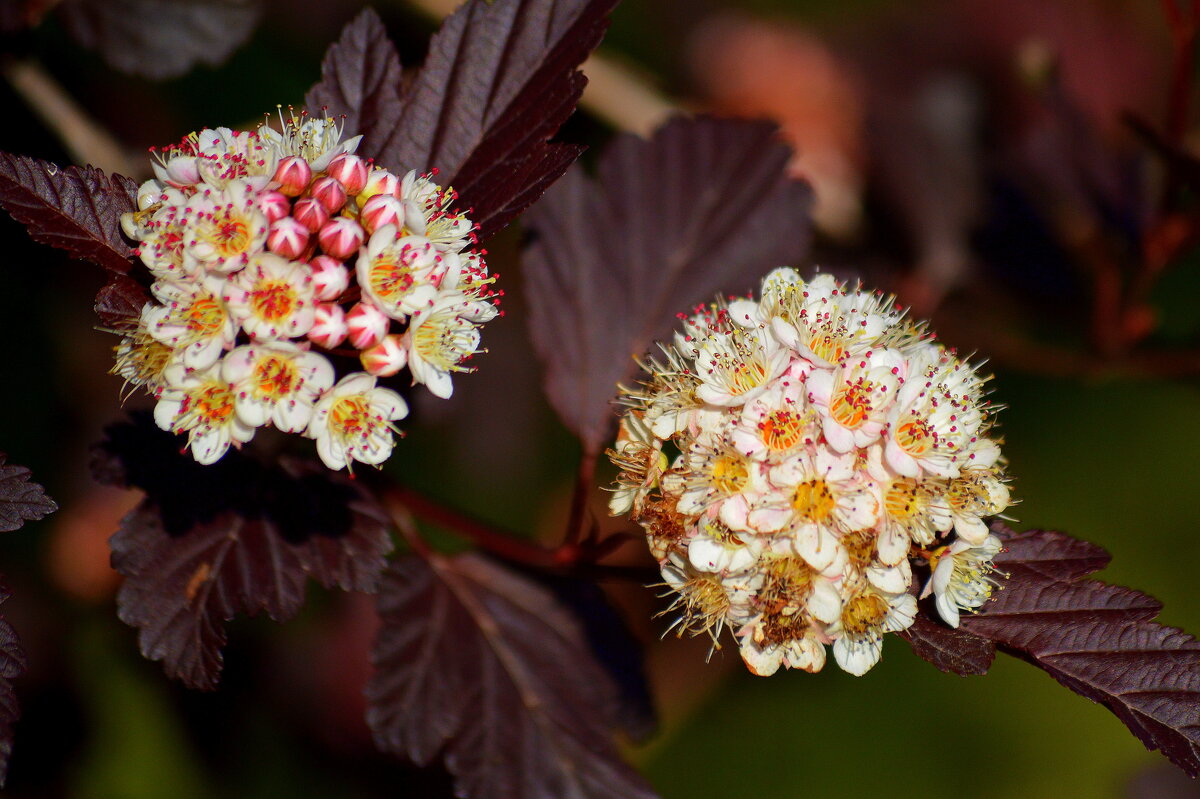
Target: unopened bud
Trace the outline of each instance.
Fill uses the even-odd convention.
[[[288,215],[291,209],[291,202],[286,196],[277,191],[267,191],[258,196],[259,209],[266,217],[269,222],[274,222]]]
[[[371,197],[362,207],[360,217],[361,224],[368,233],[372,233],[385,225],[394,225],[398,230],[403,226],[405,211],[403,202],[394,196],[381,194]]]
[[[382,377],[390,376],[396,374],[406,365],[408,352],[403,343],[402,335],[386,335],[379,343],[362,351],[360,355],[360,360],[365,370],[370,374]]]
[[[380,194],[401,197],[401,179],[384,169],[378,169],[371,172],[365,185],[355,199],[360,209],[372,197]]]
[[[292,217],[311,233],[317,233],[329,220],[330,214],[319,202],[312,198],[303,198],[296,202],[292,211]]]
[[[365,187],[369,176],[369,168],[365,160],[355,154],[342,154],[331,161],[326,170],[329,176],[339,181],[344,187],[347,193],[352,195],[357,194]]]
[[[318,236],[319,244],[325,253],[335,258],[344,260],[355,254],[364,241],[364,232],[361,226],[353,220],[343,217],[337,217],[326,223],[321,229]]]
[[[273,178],[280,184],[279,191],[286,196],[295,197],[303,193],[312,179],[312,171],[310,166],[304,159],[297,156],[289,156],[280,160]]]
[[[380,342],[386,334],[391,321],[379,308],[367,302],[358,302],[346,316],[349,341],[357,349],[367,349]]]
[[[326,349],[332,349],[344,342],[348,334],[348,327],[345,312],[340,305],[333,303],[316,303],[314,310],[314,322],[306,337],[315,344]]]
[[[313,181],[310,191],[310,196],[318,202],[331,214],[337,213],[346,203],[347,195],[345,187],[334,178],[326,176]]]
[[[292,260],[298,259],[304,252],[309,242],[310,233],[302,224],[292,217],[285,217],[272,224],[267,239],[267,246],[270,251],[285,258]]]
[[[314,257],[309,263],[312,273],[314,295],[317,300],[324,301],[335,300],[345,291],[349,284],[349,271],[343,263],[326,255]]]

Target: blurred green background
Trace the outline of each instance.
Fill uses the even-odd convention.
[[[1200,631],[1196,523],[1200,398],[1195,373],[1135,368],[1137,352],[1103,353],[1062,377],[1054,360],[990,346],[1011,336],[1088,354],[1091,278],[1054,223],[1063,207],[1077,214],[1098,204],[1075,196],[1089,181],[1054,170],[1088,147],[1053,150],[1037,126],[1038,105],[1020,93],[1040,57],[1057,68],[1101,154],[1077,171],[1114,185],[1098,229],[1113,249],[1129,257],[1153,213],[1156,167],[1117,130],[1116,116],[1128,107],[1159,120],[1167,103],[1169,36],[1157,4],[1105,1],[931,3],[797,0],[625,0],[602,51],[632,67],[640,82],[687,108],[778,116],[802,149],[797,171],[813,178],[820,196],[849,196],[822,221],[811,263],[869,280],[934,313],[943,340],[992,360],[1002,433],[1014,480],[1016,526],[1060,529],[1103,545],[1115,558],[1102,577],[1152,593],[1165,603],[1164,623]],[[32,673],[17,683],[24,709],[11,768],[10,795],[137,799],[141,797],[438,797],[447,789],[443,774],[417,771],[373,753],[362,721],[360,692],[371,630],[366,601],[313,591],[301,617],[281,628],[259,619],[234,623],[223,688],[213,695],[189,694],[137,655],[135,633],[116,620],[103,543],[129,498],[94,488],[87,473],[88,446],[118,413],[118,380],[107,375],[112,339],[94,330],[90,297],[102,282],[95,270],[33,245],[6,216],[0,314],[12,334],[0,396],[0,450],[35,472],[64,510],[0,540],[0,567],[15,592],[4,608],[31,652]],[[700,642],[656,639],[665,624],[648,589],[617,585],[613,595],[644,644],[664,726],[651,741],[628,750],[666,799],[820,796],[1124,797],[1200,795],[1102,708],[1079,698],[1032,667],[1002,656],[983,679],[944,675],[911,654],[903,640],[887,640],[882,664],[861,679],[837,670],[751,678],[728,650],[706,667]],[[488,355],[449,403],[419,402],[391,471],[420,489],[511,529],[553,537],[570,493],[576,447],[541,398],[521,303],[518,229],[489,246],[509,297],[508,314],[487,328]],[[297,103],[318,74],[321,52],[361,2],[270,3],[262,26],[226,65],[159,84],[118,74],[74,43],[54,20],[7,42],[9,55],[34,58],[132,151],[171,141],[200,126],[251,124],[278,103]],[[1190,351],[1200,330],[1200,265],[1191,257],[1175,267],[1146,301],[1155,322],[1138,345],[1162,353]],[[0,148],[66,163],[70,158],[21,97],[0,83],[10,117],[0,129]],[[418,64],[433,24],[422,11],[397,1],[378,4],[407,64]],[[563,137],[602,146],[613,128],[585,112],[567,125]],[[732,81],[731,53],[750,75]]]

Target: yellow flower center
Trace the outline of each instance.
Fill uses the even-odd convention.
[[[273,355],[270,355],[261,359],[256,363],[253,376],[256,395],[261,398],[276,401],[292,394],[296,388],[299,381],[298,369],[290,359]]]
[[[223,328],[226,320],[226,314],[223,308],[214,296],[207,294],[196,295],[192,303],[183,313],[186,326],[189,332],[201,337],[215,334]]]
[[[791,503],[792,507],[798,516],[805,521],[816,523],[824,522],[832,513],[836,505],[835,499],[827,483],[822,479],[804,481],[796,486]]]
[[[274,279],[260,281],[251,293],[250,301],[254,314],[260,319],[270,322],[282,322],[292,315],[298,303],[297,293],[290,283],[285,280]]]
[[[890,517],[899,521],[907,521],[920,512],[921,506],[919,492],[919,485],[916,480],[905,478],[893,481],[885,496],[884,501],[885,510]]]
[[[918,457],[924,454],[932,447],[934,440],[928,423],[924,420],[918,419],[904,423],[896,429],[895,440],[902,450],[911,456]]]
[[[742,491],[749,485],[749,471],[743,458],[737,452],[727,452],[715,458],[712,465],[711,476],[712,485],[722,493],[728,495],[736,494]]]
[[[888,613],[888,603],[879,595],[869,591],[857,595],[849,600],[843,607],[841,619],[844,631],[849,635],[856,636],[879,631]]]
[[[856,429],[866,422],[872,410],[872,402],[871,393],[874,385],[868,380],[861,380],[855,383],[842,386],[834,395],[829,406],[830,415],[840,425],[851,430]]]
[[[800,414],[790,409],[781,409],[773,412],[759,424],[760,435],[767,448],[773,451],[778,452],[789,450],[801,443],[806,425]]]

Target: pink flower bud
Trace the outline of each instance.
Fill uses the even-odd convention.
[[[404,216],[404,204],[396,197],[389,195],[377,195],[370,198],[362,207],[360,217],[361,223],[367,232],[371,233],[386,225],[393,225],[398,229],[403,226]]]
[[[406,364],[408,351],[402,342],[402,336],[393,334],[385,337],[377,344],[360,352],[360,360],[365,370],[370,374],[382,377],[390,376],[399,372]]]
[[[350,277],[349,270],[339,261],[324,254],[313,258],[309,264],[312,272],[314,295],[317,300],[326,301],[337,299],[348,287]]]
[[[368,302],[358,302],[346,316],[350,343],[357,349],[367,349],[380,342],[387,333],[391,320],[378,308]]]
[[[313,181],[309,192],[310,196],[318,202],[331,214],[336,213],[346,204],[347,194],[345,187],[334,178],[326,176]]]
[[[304,198],[297,201],[292,210],[292,217],[311,233],[317,233],[329,220],[331,214],[318,202],[312,198]]]
[[[353,195],[359,193],[366,185],[369,174],[369,167],[363,158],[353,154],[342,154],[331,161],[326,170],[329,176],[339,181],[344,187],[347,193]]]
[[[321,229],[318,235],[318,240],[323,251],[334,258],[344,260],[354,255],[362,244],[365,238],[363,229],[358,223],[351,219],[343,217],[337,217],[326,223]]]
[[[345,311],[339,305],[332,303],[316,303],[314,310],[314,323],[307,335],[308,339],[317,345],[326,349],[332,349],[344,342],[348,334],[348,328]]]
[[[268,191],[259,195],[258,202],[259,208],[269,222],[274,222],[288,215],[291,209],[291,202],[286,196],[277,191]]]
[[[280,182],[279,191],[286,196],[296,197],[303,193],[312,179],[312,171],[310,166],[304,159],[297,156],[289,156],[279,161],[274,177],[275,181]]]
[[[302,224],[292,217],[285,217],[272,224],[267,239],[267,246],[270,251],[288,259],[294,260],[299,258],[304,252],[309,242],[310,233]]]
[[[401,197],[401,179],[384,169],[378,169],[371,172],[363,189],[356,197],[356,201],[360,208],[372,197],[381,194]]]

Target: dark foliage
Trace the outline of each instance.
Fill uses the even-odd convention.
[[[112,272],[125,273],[130,270],[132,253],[121,232],[120,215],[136,209],[137,184],[121,175],[108,175],[91,167],[61,167],[37,159],[0,152],[0,203],[17,221],[26,226],[31,237],[36,241],[65,250],[75,257],[91,261]]]
[[[454,557],[407,558],[392,565],[380,591],[381,628],[373,658],[377,671],[368,686],[368,721],[380,747],[425,765],[440,757],[455,778],[458,795],[475,799],[557,799],[561,797],[635,799],[654,795],[644,781],[619,757],[610,735],[619,722],[620,703],[615,685],[594,658],[580,624],[545,589],[490,560],[473,554]]]
[[[327,106],[330,115],[344,114],[362,126],[357,131],[348,123],[348,132],[365,135],[359,151],[391,169],[439,170],[442,182],[452,184],[459,193],[459,206],[470,211],[483,239],[493,234],[536,199],[580,153],[580,148],[547,142],[574,109],[585,81],[576,68],[599,42],[607,26],[607,16],[618,0],[471,0],[449,17],[432,41],[427,59],[405,91],[396,77],[400,65],[376,15],[366,11],[348,27],[323,64],[323,80],[308,93],[309,108]],[[360,112],[353,101],[359,96],[367,112]]]
[[[64,0],[56,11],[69,32],[80,44],[99,53],[109,65],[118,70],[157,80],[179,77],[199,64],[218,66],[250,38],[261,16],[261,0]]]
[[[670,330],[675,315],[723,290],[746,291],[773,266],[798,262],[808,249],[810,192],[806,184],[788,178],[783,170],[791,154],[770,123],[681,117],[668,123],[649,142],[627,135],[617,140],[601,158],[597,180],[588,179],[579,167],[570,171],[525,218],[537,237],[525,257],[525,278],[533,340],[547,369],[546,386],[551,402],[569,428],[594,452],[608,439],[614,417],[609,406],[618,382],[629,377],[635,367],[633,359]]]
[[[264,466],[239,452],[230,452],[217,464],[204,467],[180,452],[178,438],[156,429],[146,415],[137,415],[134,422],[112,426],[97,453],[94,468],[101,481],[145,490],[146,498],[124,521],[111,541],[113,566],[127,578],[118,593],[119,618],[138,629],[142,653],[151,660],[162,660],[167,673],[194,688],[215,688],[222,662],[220,650],[226,639],[222,624],[241,612],[251,616],[263,611],[279,622],[294,616],[303,603],[306,578],[311,577],[324,586],[363,591],[374,591],[391,545],[384,514],[357,485],[318,466],[286,459]]]
[[[900,634],[909,642],[916,654],[931,663],[942,671],[962,675],[985,675],[994,659],[996,646],[992,642],[961,630],[950,628],[925,616],[918,616],[910,628]]]
[[[4,786],[13,745],[14,728],[20,714],[18,702],[11,681],[24,673],[27,667],[27,656],[21,647],[15,631],[7,621],[0,617],[0,787]],[[11,596],[6,587],[0,586],[0,604]]]
[[[27,521],[39,520],[58,509],[56,503],[47,496],[41,485],[29,482],[30,472],[26,467],[5,464],[6,456],[0,452],[0,532],[14,531],[19,528]]]
[[[382,22],[374,10],[367,8],[346,26],[337,42],[330,46],[322,63],[322,79],[305,95],[305,104],[312,114],[324,109],[333,117],[344,118],[344,136],[361,134],[363,138],[357,151],[364,156],[375,157],[382,152],[387,138],[396,129],[403,106],[403,78],[400,60]]]
[[[1108,564],[1109,555],[1101,548],[1056,532],[1034,530],[1019,535],[998,526],[995,531],[1005,540],[1005,549],[994,561],[1005,574],[1003,586],[977,614],[964,617],[960,630],[952,631],[926,619],[911,637],[915,651],[942,669],[977,674],[980,662],[965,653],[991,644],[1042,669],[1078,694],[1108,707],[1149,749],[1158,749],[1193,777],[1200,773],[1200,643],[1180,630],[1152,622],[1162,608],[1154,598],[1130,589],[1083,578]],[[963,636],[978,639],[974,645]]]

